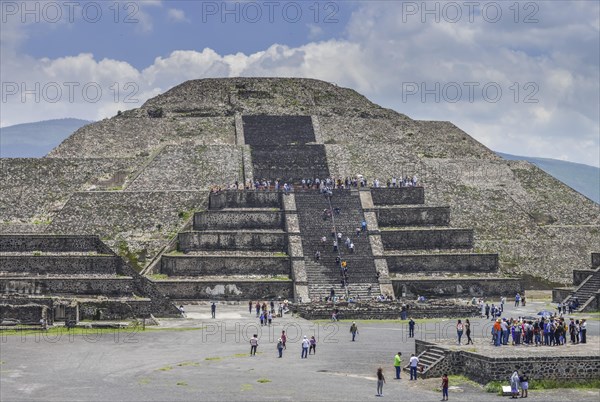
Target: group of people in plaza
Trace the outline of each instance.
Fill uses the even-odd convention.
[[[248,305],[249,314],[252,314],[254,309],[256,314],[256,318],[259,318],[261,326],[271,326],[275,317],[281,317],[289,311],[288,302],[287,300],[277,303],[277,310],[275,307],[275,301],[272,300],[267,304],[266,300],[262,302],[258,301],[254,302],[249,300]]]

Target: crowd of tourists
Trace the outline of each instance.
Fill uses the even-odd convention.
[[[241,190],[282,191],[287,192],[301,189],[304,190],[323,190],[324,188],[333,189],[345,189],[370,187],[375,188],[417,187],[422,186],[418,179],[417,175],[409,176],[394,176],[380,181],[378,177],[370,180],[361,175],[357,175],[353,177],[331,177],[323,178],[313,177],[296,180],[270,179],[248,179],[244,183],[237,181],[227,186],[212,186],[211,192],[218,192],[224,190]]]
[[[504,318],[497,318],[492,329],[492,342],[495,346],[508,345],[509,343],[516,346],[522,345],[533,346],[558,346],[565,345],[569,342],[573,344],[586,343],[587,323],[585,319],[577,320],[572,318],[568,320],[562,317],[541,317],[535,320]]]

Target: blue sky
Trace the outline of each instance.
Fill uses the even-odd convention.
[[[71,117],[94,120],[112,116],[119,110],[139,107],[146,100],[188,79],[239,76],[292,76],[318,78],[355,89],[373,101],[419,120],[450,120],[493,150],[517,154],[555,158],[600,166],[600,1],[477,1],[473,2],[433,1],[227,1],[46,1],[1,1],[0,78],[2,82],[0,126],[54,118]]]

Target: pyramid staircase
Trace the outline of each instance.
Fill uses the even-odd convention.
[[[358,191],[350,190],[333,190],[331,198],[331,205],[332,209],[339,208],[340,212],[325,220],[323,216],[323,209],[330,209],[329,198],[315,190],[304,191],[299,191],[295,193],[296,204],[302,239],[309,293],[312,300],[318,300],[330,296],[330,289],[334,287],[335,295],[345,294],[345,290],[342,286],[341,281],[340,269],[336,262],[337,253],[333,252],[333,238],[331,234],[334,220],[336,232],[342,233],[342,243],[339,247],[339,253],[341,260],[347,261],[348,271],[348,287],[350,296],[365,298],[379,294],[379,284],[377,279],[373,256],[368,237],[365,232],[356,237],[356,228],[360,226],[364,218]],[[349,252],[344,243],[346,237],[350,237],[355,246],[354,254]],[[322,254],[318,262],[314,261],[314,255],[317,250]],[[321,239],[325,235],[328,241],[323,244]]]
[[[562,303],[567,303],[576,298],[580,303],[576,311],[592,311],[597,309],[597,298],[600,293],[600,253],[592,253],[592,269],[591,274],[576,287],[572,294],[567,297]]]
[[[419,360],[417,367],[418,378],[425,379],[431,376],[438,376],[440,374],[434,373],[436,366],[444,360],[446,356],[444,349],[435,346],[431,346],[417,356]],[[410,365],[408,364],[403,367],[403,371],[410,372]]]

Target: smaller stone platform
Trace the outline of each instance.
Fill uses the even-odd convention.
[[[464,375],[480,383],[486,383],[492,381],[507,381],[511,374],[516,370],[527,373],[531,380],[549,379],[558,380],[590,380],[597,379],[600,372],[600,339],[596,337],[588,337],[586,344],[555,346],[504,346],[496,347],[487,341],[480,342],[474,345],[457,345],[452,339],[433,343],[415,339],[415,354],[419,356],[422,367],[419,374],[421,378],[441,377],[445,373],[457,375]]]

